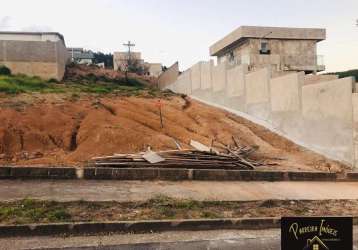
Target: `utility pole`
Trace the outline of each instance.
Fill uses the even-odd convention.
[[[163,122],[162,109],[163,103],[160,98],[156,103],[156,107],[157,106],[159,110],[160,122],[161,128],[164,128]]]
[[[127,47],[128,47],[128,61],[132,60],[131,59],[131,47],[133,47],[136,45],[133,43],[130,42],[132,41],[128,41],[128,43],[124,43],[123,45]]]
[[[125,43],[122,45],[128,47],[128,54],[127,65],[125,73],[125,77],[128,84],[128,69],[130,65],[131,61],[131,47],[133,47],[136,45],[133,43],[130,42],[132,41],[128,41],[128,43]]]

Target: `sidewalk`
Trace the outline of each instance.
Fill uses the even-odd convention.
[[[50,181],[40,180],[32,181],[0,180],[0,201],[8,201],[26,198],[63,201],[83,200],[92,201],[140,201],[149,199],[157,195],[164,195],[177,198],[183,198],[199,200],[251,201],[252,200],[284,199],[293,200],[315,200],[338,199],[358,199],[358,182],[247,182],[208,182],[200,181],[192,182],[188,181],[180,182],[156,181],[92,181],[86,180]]]

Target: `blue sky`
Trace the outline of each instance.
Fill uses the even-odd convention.
[[[119,51],[125,49],[122,45],[125,41],[131,40],[136,43],[135,51],[141,51],[145,60],[151,62],[161,62],[168,66],[178,60],[182,69],[186,69],[198,61],[209,59],[209,46],[239,26],[244,25],[278,26],[289,27],[314,27],[327,29],[327,40],[319,44],[318,54],[324,55],[324,59],[328,71],[334,71],[358,68],[358,28],[355,24],[358,17],[358,0],[288,0],[284,1],[280,0],[271,1],[245,0],[166,0],[49,0],[0,0],[0,30],[51,31],[61,32],[65,36],[66,46],[77,46],[107,52]]]

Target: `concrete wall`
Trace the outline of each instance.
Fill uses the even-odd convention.
[[[212,73],[211,75],[213,65],[213,61],[212,60],[208,62],[201,62],[201,90],[207,90],[212,88]]]
[[[305,84],[308,78],[303,72],[297,72],[282,74],[272,74],[272,68],[266,68],[248,73],[246,65],[232,66],[224,64],[209,68],[210,62],[202,62],[181,74],[177,81],[169,86],[174,91],[187,94],[197,99],[246,117],[269,128],[299,144],[333,159],[358,167],[358,93],[352,93],[354,78],[337,79],[333,77],[312,77],[309,84]],[[196,80],[193,92],[193,75]],[[198,81],[200,75],[200,90]],[[209,81],[211,75],[211,89]]]
[[[329,156],[349,162],[353,163],[353,130],[353,115],[352,90],[353,78],[345,78],[326,82],[322,82],[315,84],[307,85],[302,88],[302,106],[303,128],[301,132],[302,141],[307,145],[318,151],[323,151]]]
[[[302,84],[304,77],[304,72],[294,73],[279,77],[271,79],[270,82],[270,88],[271,110],[272,112],[291,111],[299,111],[301,108],[302,88]]]
[[[271,69],[267,68],[264,68],[248,74],[247,74],[245,79],[246,83],[246,111],[247,113],[259,118],[265,120],[269,119],[270,113],[270,88],[269,81],[271,77]]]
[[[176,92],[184,94],[190,95],[192,91],[192,86],[191,82],[192,82],[191,78],[192,74],[190,69],[183,72],[179,76],[175,86]]]
[[[320,82],[333,80],[338,79],[338,75],[305,75],[304,80],[304,85],[312,84]]]
[[[201,88],[201,64],[200,62],[191,67],[191,87],[192,91],[193,91],[197,90]]]
[[[56,42],[61,40],[64,41],[64,39],[62,35],[58,33],[54,32],[8,32],[4,31],[4,32],[0,31],[0,40],[5,41],[40,41],[44,42],[48,41],[52,42]]]
[[[2,40],[0,43],[0,63],[10,68],[13,74],[25,74],[31,76],[38,76],[44,79],[48,79],[53,78],[58,80],[62,80],[65,70],[65,66],[68,60],[68,54],[65,46],[62,40],[54,42],[46,41],[45,42],[39,41],[18,41]]]
[[[223,91],[225,90],[226,82],[226,64],[224,63],[216,65],[212,69],[212,88],[213,92]]]
[[[179,66],[178,62],[176,62],[171,66],[164,72],[158,77],[158,86],[160,89],[164,89],[168,86],[173,83],[178,79],[179,71]]]
[[[353,93],[352,97],[353,111],[353,146],[354,164],[355,168],[358,168],[358,93]]]
[[[242,96],[245,94],[245,75],[247,74],[248,70],[248,66],[246,65],[240,65],[235,67],[234,67],[227,70],[227,86],[226,90],[227,92],[227,96],[231,97]]]
[[[67,51],[65,44],[60,41],[59,40],[56,44],[57,60],[57,77],[54,79],[60,80],[62,79],[65,73],[66,65],[69,62],[70,58]]]

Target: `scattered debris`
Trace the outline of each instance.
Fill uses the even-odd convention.
[[[213,152],[206,146],[198,142],[192,141],[193,145],[203,150],[177,150],[153,152],[153,151],[134,154],[116,154],[111,156],[97,157],[93,158],[88,165],[102,167],[116,167],[120,168],[133,167],[149,167],[178,168],[207,169],[229,169],[252,170],[256,167],[264,165],[266,163],[252,160],[249,156],[254,150],[247,147],[243,147],[240,149],[230,149],[229,154],[223,153]]]
[[[185,102],[183,106],[182,105],[182,110],[184,110],[188,109],[191,105],[191,103],[187,95],[183,94],[182,93],[181,97]]]
[[[181,147],[179,142],[175,139],[173,137],[174,143],[175,143],[178,150],[182,150],[182,147]]]
[[[156,163],[162,162],[166,160],[165,159],[161,157],[161,156],[156,153],[152,151],[148,151],[150,152],[144,153],[142,157],[149,162],[153,164]]]
[[[191,140],[190,143],[191,146],[197,150],[203,152],[209,152],[211,151],[210,148],[202,144],[201,143],[194,140]]]

